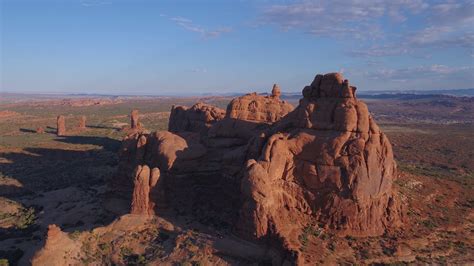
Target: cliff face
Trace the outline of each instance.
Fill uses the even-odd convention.
[[[300,245],[298,238],[304,228],[315,224],[342,234],[357,236],[373,236],[382,234],[388,227],[400,225],[402,214],[398,201],[392,189],[392,183],[396,176],[396,168],[390,143],[370,115],[365,104],[355,98],[355,89],[340,74],[333,73],[324,75],[317,75],[311,85],[304,88],[299,106],[295,109],[279,99],[280,90],[275,86],[271,96],[251,94],[232,100],[225,114],[217,108],[201,104],[196,105],[191,108],[174,107],[170,119],[170,132],[130,135],[124,142],[121,154],[120,175],[129,177],[121,180],[133,190],[132,213],[159,214],[159,206],[172,206],[200,217],[219,217],[219,223],[229,225],[243,237],[279,243],[280,247],[294,255],[298,254]]]
[[[241,195],[244,200],[237,225],[241,233],[250,237],[261,238],[272,234],[282,239],[284,246],[291,250],[297,250],[299,245],[298,236],[305,225],[318,223],[328,229],[334,229],[340,234],[356,236],[370,236],[381,235],[388,227],[400,225],[402,215],[399,202],[392,190],[392,184],[396,176],[396,168],[390,142],[380,130],[370,115],[366,105],[354,97],[355,87],[350,87],[340,74],[317,75],[311,86],[305,87],[300,104],[294,111],[275,124],[266,138],[266,143],[257,159],[247,161],[241,188]]]
[[[216,107],[201,103],[196,104],[191,107],[174,106],[171,112],[168,131],[148,133],[134,132],[124,139],[119,154],[120,160],[118,172],[111,183],[112,189],[119,195],[129,195],[128,200],[132,202],[131,212],[135,214],[159,214],[159,207],[173,208],[196,215],[207,221],[209,213],[214,213],[218,219],[212,223],[218,223],[230,228],[237,218],[241,199],[239,190],[243,167],[247,159],[256,155],[263,146],[263,140],[260,135],[269,130],[272,122],[287,114],[293,109],[291,105],[279,99],[279,95],[264,96],[255,94],[249,94],[235,100],[229,104],[227,112]],[[257,106],[261,115],[239,119],[230,114],[239,114],[241,108],[248,110],[250,106]],[[278,116],[272,116],[273,110],[278,110]]]

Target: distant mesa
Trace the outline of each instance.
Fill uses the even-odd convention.
[[[68,99],[49,101],[48,104],[59,105],[75,107],[80,107],[97,106],[112,105],[122,103],[123,101],[119,99],[112,99],[102,98],[94,99],[88,98],[86,99]],[[40,102],[41,103],[37,103],[38,105],[45,104]]]
[[[150,133],[133,132],[124,138],[120,154],[119,168],[110,186],[117,196],[130,195],[131,213],[145,215],[159,214],[162,208],[174,208],[202,219],[211,216],[221,224],[227,224],[241,237],[266,243],[282,251],[282,259],[291,262],[300,262],[302,258],[299,237],[307,226],[317,224],[336,234],[354,236],[380,236],[388,229],[400,226],[405,215],[393,186],[396,176],[396,167],[390,142],[374,121],[365,104],[357,99],[355,93],[356,89],[339,73],[316,75],[311,84],[303,89],[301,100],[296,108],[280,99],[281,91],[278,85],[274,85],[270,97],[254,93],[233,99],[229,104],[226,111],[207,104],[199,103],[191,107],[174,106],[171,111],[169,130]],[[138,125],[138,115],[132,112],[131,119],[132,128]]]
[[[8,110],[2,110],[4,111],[0,111],[0,118],[7,118],[19,116],[20,114],[16,112]]]

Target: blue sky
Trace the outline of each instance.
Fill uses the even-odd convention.
[[[296,92],[311,82],[315,74],[339,71],[362,91],[379,90],[474,88],[474,1],[380,0],[261,1],[196,1],[96,0],[1,0],[0,30],[1,59],[0,70],[0,91],[17,92],[137,94],[185,94],[269,91],[273,83],[279,83],[283,91]]]

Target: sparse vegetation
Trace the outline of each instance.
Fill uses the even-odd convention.
[[[69,237],[74,240],[77,240],[79,237],[81,233],[80,231],[76,230],[72,232],[69,234]]]
[[[430,229],[433,229],[437,227],[438,226],[433,220],[429,219],[427,220],[425,220],[422,222],[424,226]]]
[[[52,196],[49,192],[74,187],[81,191],[91,191],[80,196],[91,202],[100,202],[102,195],[98,190],[117,169],[117,150],[124,133],[119,128],[130,121],[128,115],[132,107],[140,104],[141,121],[151,130],[166,129],[168,121],[167,114],[172,104],[192,105],[196,99],[167,99],[159,100],[126,102],[113,106],[68,107],[18,105],[10,109],[22,115],[20,119],[9,120],[8,124],[0,122],[0,184],[9,190],[0,190],[2,196],[18,207],[18,211],[7,211],[0,207],[0,224],[9,229],[1,232],[0,245],[6,243],[14,248],[31,243],[38,244],[43,235],[38,234],[36,221],[39,214],[53,221],[49,209],[42,210],[42,200]],[[447,226],[460,228],[465,220],[467,211],[474,205],[473,192],[474,182],[473,143],[471,133],[474,129],[473,124],[432,124],[418,121],[407,123],[392,120],[389,116],[378,116],[376,111],[375,117],[392,142],[397,161],[400,178],[395,181],[404,197],[410,228],[395,235],[385,234],[386,243],[379,243],[378,238],[362,240],[350,237],[343,238],[331,234],[331,230],[322,230],[323,225],[307,225],[298,237],[303,252],[312,253],[314,249],[323,250],[336,257],[349,249],[354,251],[352,259],[337,258],[342,262],[362,263],[356,257],[362,260],[379,256],[396,257],[396,242],[415,237],[421,242],[429,232],[442,239],[429,243],[421,250],[411,249],[420,264],[457,264],[472,251],[472,247],[462,234],[457,231],[446,231]],[[182,265],[209,265],[202,258],[202,250],[206,247],[200,239],[200,233],[193,231],[178,233],[161,229],[151,230],[123,236],[109,241],[78,228],[93,228],[108,224],[115,217],[96,206],[91,217],[82,217],[78,211],[85,206],[80,202],[57,201],[54,205],[56,213],[81,216],[75,221],[66,221],[58,226],[69,233],[70,238],[82,244],[81,253],[78,263],[112,265],[111,257],[113,253],[126,264],[139,265],[165,260],[179,243],[183,252]],[[58,112],[66,114],[67,126],[71,130],[77,117],[84,114],[88,117],[87,124],[92,127],[80,134],[59,138],[50,133],[55,130],[55,116]],[[19,248],[6,254],[0,253],[0,265],[16,265],[23,254]],[[130,240],[145,246],[144,252],[131,249]],[[205,223],[214,228],[228,228],[211,219]],[[28,132],[39,126],[45,127],[45,135]],[[441,250],[446,253],[435,258],[428,255]],[[376,110],[381,103],[371,103],[370,110]],[[218,105],[224,107],[228,100],[218,99]],[[384,107],[387,114],[395,107]],[[389,265],[406,265],[402,262],[394,262]],[[327,254],[321,254],[322,265]],[[185,238],[177,240],[182,234],[186,234]],[[181,214],[186,215],[185,211],[179,210]]]

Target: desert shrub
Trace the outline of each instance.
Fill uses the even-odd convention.
[[[424,226],[430,229],[436,228],[438,226],[433,220],[427,219],[429,220],[424,220],[422,223]]]
[[[69,232],[69,237],[73,240],[77,240],[81,233],[80,231],[76,230],[74,231],[70,233]]]

